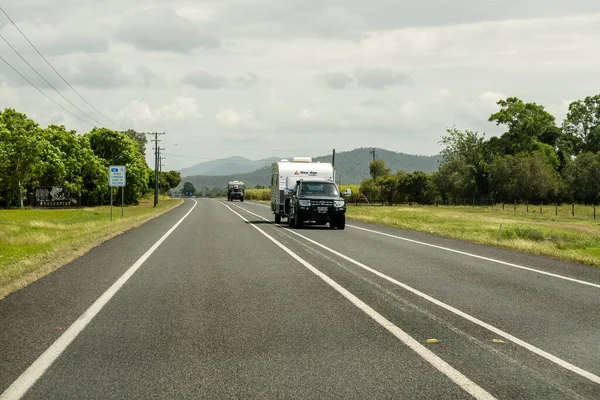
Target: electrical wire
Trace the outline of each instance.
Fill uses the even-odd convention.
[[[0,60],[1,60],[5,63],[14,71],[19,75],[27,82],[38,91],[47,98],[60,107],[65,111],[76,118],[85,123],[93,127],[94,127],[94,125],[83,119],[78,116],[70,111],[50,97],[29,80],[16,69],[1,56],[0,55]]]
[[[72,86],[55,68],[41,53],[36,47],[22,31],[0,5],[0,10],[8,19],[12,24],[26,40],[43,60],[47,63],[50,67],[74,93],[76,93],[80,98],[100,115],[115,126],[122,130],[126,130],[117,124],[107,117],[102,113],[95,107],[90,103],[76,90]],[[90,118],[96,122],[103,126],[103,124],[88,116]]]
[[[6,42],[9,47],[33,70],[38,76],[60,96],[70,104],[76,109],[84,115],[101,126],[105,126],[103,124],[87,114],[68,99],[59,91],[43,76],[37,71],[37,69],[32,66],[8,41],[5,37],[0,34],[0,38]]]

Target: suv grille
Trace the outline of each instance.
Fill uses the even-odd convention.
[[[331,200],[311,200],[311,204],[315,206],[333,206],[333,201]]]

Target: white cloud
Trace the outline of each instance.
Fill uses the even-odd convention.
[[[238,154],[252,158],[282,155],[277,149],[288,148],[311,155],[362,146],[378,146],[411,153],[434,154],[440,149],[437,143],[447,125],[495,134],[502,130],[487,121],[499,99],[514,96],[541,104],[556,115],[558,124],[566,111],[565,99],[580,99],[598,93],[600,61],[600,3],[594,0],[573,0],[567,3],[537,0],[493,2],[430,0],[407,2],[391,0],[324,2],[317,0],[209,0],[203,1],[177,0],[168,5],[162,0],[129,0],[114,8],[114,2],[67,0],[9,0],[2,5],[34,43],[81,94],[118,125],[145,131],[166,131],[165,142],[176,139],[178,143],[210,143],[222,150],[179,147],[178,151],[189,156],[220,158]],[[0,102],[33,116],[42,126],[60,122],[83,133],[92,128],[62,111],[6,67],[0,74]],[[69,90],[10,24],[0,24],[0,32],[52,83],[83,110],[113,127]],[[8,49],[3,56],[48,95],[63,101]],[[185,167],[194,160],[184,158],[168,161],[171,168]],[[263,149],[247,153],[244,148]]]
[[[249,109],[242,109],[238,112],[232,108],[225,108],[219,110],[215,117],[220,125],[228,129],[255,130],[261,130],[265,129],[265,125],[258,121],[253,111]]]

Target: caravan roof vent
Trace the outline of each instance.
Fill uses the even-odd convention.
[[[312,158],[310,157],[293,157],[292,160],[292,162],[299,162],[310,163],[312,162]]]
[[[289,160],[287,159],[281,159],[280,162],[289,162]]]

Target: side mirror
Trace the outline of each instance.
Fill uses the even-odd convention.
[[[284,190],[284,194],[287,195],[291,194],[292,192],[292,190],[288,188],[285,188]]]
[[[351,189],[349,188],[347,188],[345,193],[344,196],[345,197],[350,197],[352,193]]]

